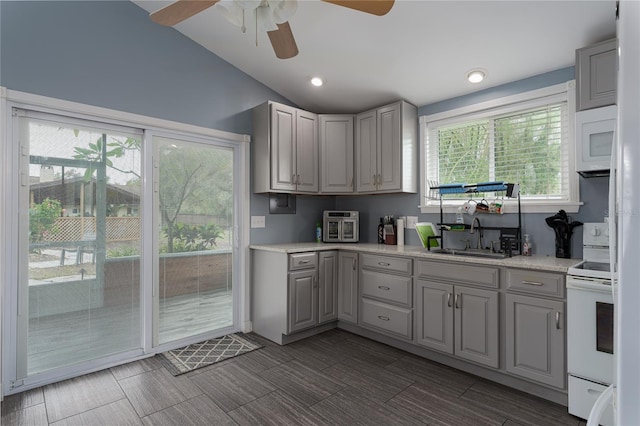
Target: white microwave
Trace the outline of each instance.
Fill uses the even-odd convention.
[[[576,113],[576,170],[582,177],[605,176],[609,176],[610,162],[615,128],[617,117],[617,105],[604,107],[582,111]]]

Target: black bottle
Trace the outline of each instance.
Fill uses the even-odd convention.
[[[378,244],[383,244],[384,242],[384,229],[383,218],[380,218],[380,223],[378,226]]]

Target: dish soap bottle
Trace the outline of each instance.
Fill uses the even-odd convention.
[[[464,224],[463,210],[462,207],[459,207],[457,211],[456,220],[456,224]]]
[[[528,234],[524,234],[524,241],[522,247],[522,255],[525,256],[531,256],[532,254],[532,245]]]
[[[320,222],[317,222],[316,225],[316,242],[320,243],[321,241],[322,243],[322,230]]]

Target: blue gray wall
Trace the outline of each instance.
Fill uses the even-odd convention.
[[[151,22],[146,11],[127,1],[0,1],[0,85],[16,90],[238,133],[252,134],[251,109],[268,99],[291,104],[287,99],[248,76],[171,28],[162,27]],[[419,194],[406,195],[327,197],[298,196],[296,215],[269,215],[269,196],[251,194],[251,215],[265,215],[267,228],[251,230],[251,243],[271,243],[313,240],[315,233],[315,224],[321,217],[322,210],[335,208],[356,209],[362,212],[361,236],[363,241],[374,241],[378,218],[383,215],[416,215],[425,221],[437,221],[437,216],[418,214]],[[573,78],[573,68],[568,68],[450,100],[420,107],[419,114],[425,115],[566,81]],[[581,196],[586,205],[573,218],[584,221],[600,221],[606,205],[607,178],[596,178],[591,180],[581,180]],[[538,253],[553,254],[553,233],[544,223],[544,215],[525,215],[524,230],[532,235],[535,249]],[[574,254],[580,256],[581,235],[574,239]],[[418,238],[411,232],[407,232],[407,243],[418,244]]]

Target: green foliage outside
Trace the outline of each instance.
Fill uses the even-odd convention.
[[[161,247],[160,252],[165,253],[189,252],[196,251],[202,251],[211,249],[216,246],[216,240],[222,236],[222,230],[215,224],[202,225],[198,226],[178,223],[173,226],[173,244],[172,251],[169,251],[168,244]],[[168,228],[164,228],[165,235],[168,235]]]
[[[233,202],[233,155],[230,149],[185,143],[178,141],[166,140],[159,143],[159,204],[164,232],[167,238],[167,243],[163,251],[169,253],[210,249],[215,246],[215,240],[221,236],[221,229],[215,225],[207,225],[203,227],[193,227],[179,223],[179,214],[204,214],[215,217],[221,222],[229,222],[232,214]],[[132,179],[126,184],[139,184],[140,176],[131,171],[117,169],[110,158],[122,158],[128,151],[141,151],[140,139],[128,138],[124,140],[113,138],[104,147],[102,137],[94,143],[89,144],[88,148],[76,147],[74,158],[91,161],[97,164],[104,160],[106,166],[124,173],[133,174]],[[90,167],[85,174],[85,179],[89,180],[96,169]],[[115,205],[112,210],[117,211]]]
[[[561,181],[560,174],[562,166],[561,139],[561,106],[554,106],[498,118],[492,121],[486,120],[438,129],[439,183],[476,183],[496,180],[519,183],[522,195],[552,195],[561,193]]]
[[[61,216],[62,208],[60,201],[47,198],[39,204],[33,204],[29,210],[29,214],[30,218],[29,223],[29,239],[31,243],[43,241],[49,234],[55,234],[58,230],[55,224],[56,219]]]

